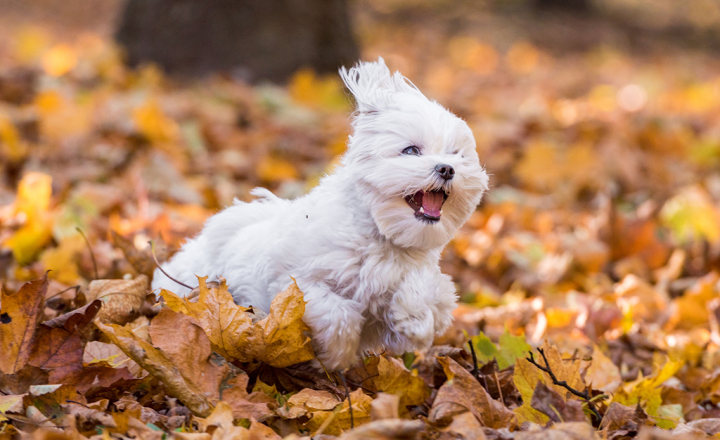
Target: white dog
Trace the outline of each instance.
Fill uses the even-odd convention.
[[[473,135],[466,123],[424,95],[398,72],[391,74],[381,57],[377,62],[365,62],[339,73],[358,104],[342,165],[307,195],[292,201],[278,198],[266,189],[258,188],[251,192],[260,199],[250,203],[238,202],[209,219],[199,237],[188,241],[163,270],[188,285],[197,285],[196,275],[224,276],[236,303],[257,306],[267,311],[274,296],[288,287],[294,276],[307,302],[304,320],[312,330],[314,347],[324,366],[333,371],[351,367],[363,353],[387,351],[398,353],[429,348],[435,335],[440,335],[450,326],[457,299],[452,278],[440,272],[438,263],[442,249],[474,211],[488,185],[488,178],[479,160]],[[187,290],[156,270],[152,287],[187,294]]]

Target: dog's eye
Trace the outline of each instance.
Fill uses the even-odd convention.
[[[414,155],[418,156],[420,155],[420,151],[418,147],[416,146],[408,146],[410,147],[406,147],[402,152],[402,154],[410,155]]]

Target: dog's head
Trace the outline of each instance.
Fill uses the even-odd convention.
[[[355,98],[357,106],[347,152],[343,159],[344,171],[349,173],[358,189],[358,202],[367,206],[380,233],[397,245],[404,247],[433,248],[444,246],[475,209],[488,185],[488,177],[480,164],[473,135],[466,123],[437,103],[426,98],[420,91],[398,72],[391,74],[381,57],[377,62],[363,62],[348,70],[342,67],[340,73],[345,83]]]

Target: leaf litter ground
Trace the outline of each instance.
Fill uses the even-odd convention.
[[[0,83],[0,233],[3,286],[0,310],[0,437],[10,438],[21,432],[40,438],[296,438],[561,439],[702,438],[720,433],[720,204],[719,77],[717,60],[702,53],[679,50],[640,56],[607,46],[558,56],[521,38],[490,38],[490,31],[451,33],[437,24],[448,18],[436,13],[433,21],[409,24],[374,4],[358,17],[367,59],[381,54],[431,95],[468,120],[476,135],[480,154],[494,178],[487,199],[445,251],[442,270],[453,275],[462,299],[453,328],[427,352],[373,356],[345,373],[350,400],[338,376],[317,372],[304,315],[302,292],[294,285],[277,295],[269,314],[233,304],[226,285],[199,280],[195,294],[188,298],[147,290],[155,266],[148,241],[154,240],[156,257],[163,262],[210,214],[260,184],[287,198],[301,195],[334,166],[344,147],[350,105],[338,82],[300,70],[287,87],[252,86],[222,76],[193,83],[173,83],[151,67],[128,71],[106,37],[86,33],[57,44],[45,28],[16,27],[2,35]]]

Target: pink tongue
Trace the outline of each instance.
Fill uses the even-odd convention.
[[[443,192],[425,192],[423,198],[423,209],[425,214],[432,217],[440,217],[440,211],[442,207],[443,201]]]

